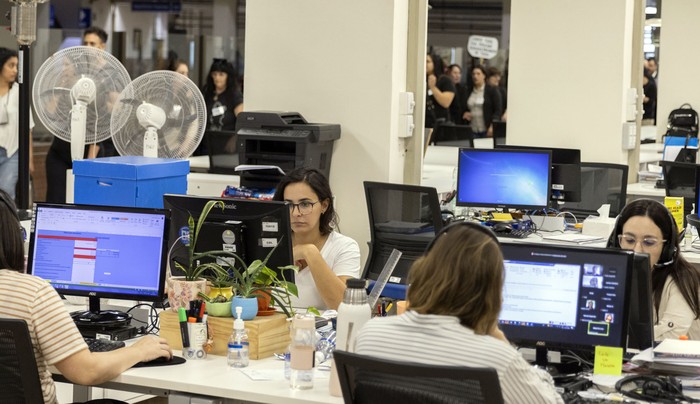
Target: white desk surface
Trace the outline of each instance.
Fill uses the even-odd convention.
[[[290,403],[343,403],[342,398],[330,396],[328,387],[329,379],[325,374],[322,378],[315,377],[313,389],[308,390],[291,390],[288,380],[284,379],[284,362],[273,357],[255,361],[251,360],[248,370],[257,370],[261,372],[273,371],[272,375],[277,375],[276,380],[254,381],[237,369],[228,369],[225,356],[210,355],[204,360],[192,360],[180,365],[129,369],[111,381],[99,386],[105,388],[130,391],[163,396],[176,392],[256,402],[285,404]],[[75,385],[74,399],[80,399],[88,387]],[[175,351],[176,355],[180,355],[180,351]],[[328,374],[328,371],[316,371]]]
[[[661,188],[655,188],[655,181],[645,181],[641,182],[633,183],[627,185],[627,200],[636,199],[639,197],[650,197],[659,198],[662,200],[665,196],[665,189]]]

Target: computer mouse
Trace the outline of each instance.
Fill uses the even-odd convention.
[[[504,222],[494,223],[493,228],[494,232],[509,233],[513,230],[512,224]]]

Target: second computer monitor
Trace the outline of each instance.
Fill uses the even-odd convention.
[[[633,264],[634,252],[606,249],[518,243],[504,243],[502,247],[505,267],[505,280],[503,290],[503,304],[499,319],[499,325],[509,340],[522,346],[577,350],[593,352],[595,346],[625,347],[628,327],[627,308],[629,303],[628,292]]]
[[[462,206],[508,208],[523,209],[540,209],[545,208],[549,205],[551,182],[551,152],[547,150],[468,149],[459,149],[456,205]]]

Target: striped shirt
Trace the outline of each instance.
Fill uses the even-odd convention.
[[[46,281],[34,276],[3,269],[0,273],[0,317],[22,319],[27,322],[37,364],[45,404],[57,403],[55,388],[48,366],[53,365],[82,350],[88,348],[56,291]]]
[[[551,376],[544,371],[534,368],[526,362],[518,351],[507,343],[490,336],[476,335],[472,330],[461,325],[457,317],[451,316],[419,314],[413,311],[407,311],[404,315],[373,319],[362,328],[357,337],[355,349],[356,353],[390,360],[448,366],[483,367],[493,368],[497,371],[505,403],[563,403],[561,396],[556,392]]]

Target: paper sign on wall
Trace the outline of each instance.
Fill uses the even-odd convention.
[[[481,36],[477,35],[473,35],[469,37],[468,44],[468,51],[471,56],[477,58],[490,59],[497,55],[498,49],[498,39],[494,37]]]

